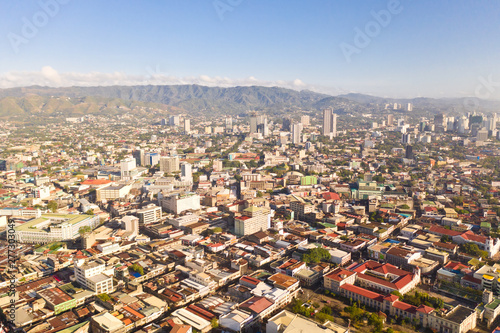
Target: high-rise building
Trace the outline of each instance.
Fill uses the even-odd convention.
[[[291,131],[292,122],[290,118],[284,118],[283,121],[283,125],[282,130],[285,131]]]
[[[145,165],[150,166],[154,166],[159,163],[160,157],[160,156],[158,153],[154,152],[150,152],[145,154]]]
[[[411,112],[413,110],[413,106],[412,103],[408,103],[407,107],[407,111]]]
[[[134,157],[136,161],[136,165],[145,166],[146,164],[145,154],[146,154],[144,149],[139,149],[134,151],[133,156]]]
[[[485,128],[483,128],[477,131],[476,141],[481,142],[487,141],[488,137],[488,130]]]
[[[411,134],[409,133],[404,133],[402,134],[402,138],[401,140],[402,144],[407,144],[407,145],[411,144]]]
[[[412,146],[408,144],[405,149],[405,155],[406,159],[413,159],[413,153]]]
[[[160,171],[166,173],[170,173],[174,172],[179,171],[179,158],[176,156],[169,156],[171,157],[166,156],[162,156],[160,159]]]
[[[192,173],[192,165],[186,162],[185,162],[181,164],[181,179],[187,181],[191,181],[193,180]]]
[[[322,135],[331,137],[332,138],[337,136],[337,115],[333,113],[333,109],[325,109],[323,112],[323,124]]]
[[[134,158],[128,157],[130,158],[124,158],[126,159],[120,161],[120,165],[121,177],[124,180],[128,180],[132,179],[132,171],[137,168],[136,167],[136,161]]]
[[[179,126],[180,124],[180,117],[176,115],[172,115],[174,116],[170,116],[169,121],[169,125],[172,126]]]
[[[255,233],[259,231],[264,231],[270,228],[270,218],[268,210],[263,208],[254,206],[250,206],[243,211],[242,216],[234,218],[235,224],[235,234],[239,236],[243,236],[248,235]]]
[[[291,138],[292,144],[299,144],[301,141],[302,123],[295,123],[292,125],[292,129]]]
[[[266,116],[255,116],[255,115],[250,118],[250,134],[259,133],[261,133],[264,137],[268,136],[269,132],[268,125],[268,121]]]
[[[190,119],[184,119],[184,133],[189,134],[191,131]]]
[[[310,117],[308,115],[304,115],[302,116],[301,117],[301,122],[302,126],[304,126],[305,127],[310,125]]]
[[[493,113],[489,120],[489,131],[494,131],[496,129],[497,125],[498,118],[496,113]]]
[[[393,125],[394,117],[392,114],[389,114],[387,117],[387,126],[391,126]]]
[[[226,117],[225,120],[225,124],[226,130],[228,129],[232,129],[233,124],[232,117]]]

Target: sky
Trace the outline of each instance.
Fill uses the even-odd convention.
[[[0,0],[0,88],[35,85],[58,86],[84,86],[150,84],[197,84],[226,87],[240,85],[279,86],[299,90],[306,89],[334,95],[353,92],[396,98],[429,97],[475,97],[483,99],[500,99],[500,1],[424,0],[299,0],[159,0],[143,1],[121,0]]]

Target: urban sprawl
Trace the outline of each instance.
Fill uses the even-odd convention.
[[[35,333],[222,332],[312,333],[317,332],[437,332],[441,333],[492,332],[500,325],[500,133],[495,112],[444,113],[436,112],[418,116],[413,105],[385,105],[379,113],[355,117],[330,109],[275,115],[261,111],[222,117],[157,112],[157,118],[137,117],[132,110],[106,115],[87,115],[29,125],[0,120],[0,308],[1,330]]]

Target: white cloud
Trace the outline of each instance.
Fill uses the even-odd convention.
[[[335,95],[345,92],[337,88],[321,87],[307,84],[298,78],[292,81],[271,81],[261,80],[251,76],[247,78],[237,79],[216,76],[212,77],[206,75],[182,77],[176,77],[160,71],[158,65],[154,70],[148,67],[146,70],[147,75],[132,75],[121,72],[106,73],[98,72],[81,73],[75,72],[68,72],[60,73],[51,66],[44,66],[40,71],[28,72],[14,71],[0,74],[0,88],[22,87],[35,85],[55,87],[84,86],[141,85],[170,85],[193,84],[208,86],[228,87],[241,86],[252,86],[256,85],[269,87],[276,86],[297,90],[303,90],[305,89],[327,94]]]

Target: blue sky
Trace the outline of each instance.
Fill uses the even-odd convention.
[[[474,96],[481,92],[481,98],[500,99],[500,46],[498,34],[500,30],[500,1],[423,0],[378,1],[276,0],[164,0],[150,1],[110,0],[28,0],[20,1],[0,0],[0,87],[20,86],[38,84],[55,86],[80,85],[191,83],[226,86],[255,84],[276,85],[297,89],[308,89],[332,94],[356,92],[393,97],[441,97]],[[383,26],[374,19],[373,12],[389,12],[389,22]],[[356,31],[371,32],[364,44],[356,43]],[[345,57],[346,45],[356,51]],[[29,30],[25,25],[33,25],[37,31]],[[42,9],[48,3],[52,11]],[[484,80],[492,82],[484,88]]]

